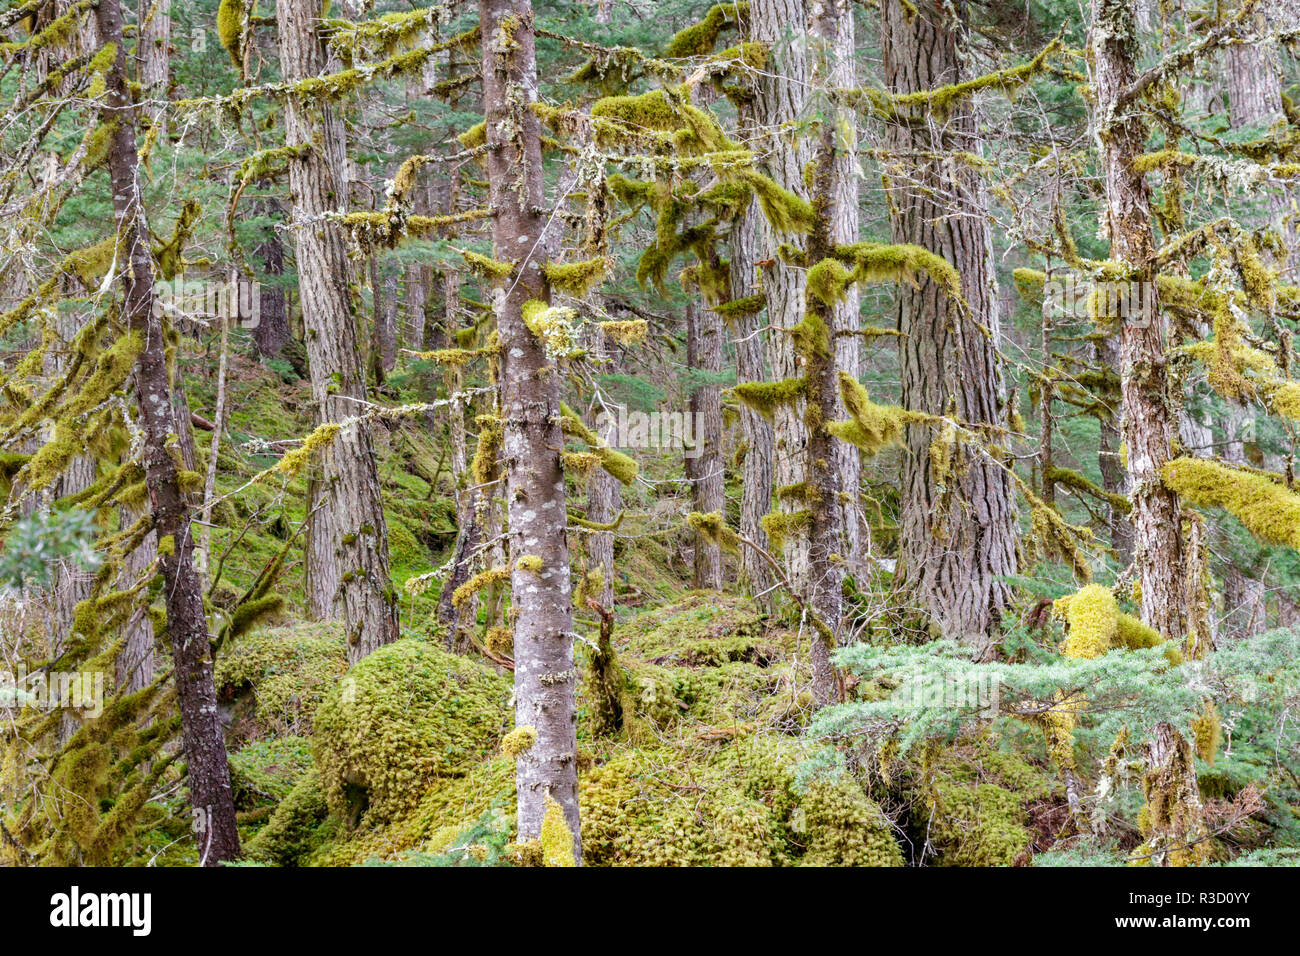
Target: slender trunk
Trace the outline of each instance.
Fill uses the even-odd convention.
[[[100,0],[95,11],[102,41],[116,46],[116,59],[106,78],[106,100],[101,121],[111,129],[108,159],[116,228],[129,264],[122,269],[123,313],[131,332],[140,336],[143,344],[134,375],[138,399],[146,481],[157,536],[169,546],[159,549],[159,565],[164,581],[168,634],[171,643],[191,799],[200,830],[200,853],[204,864],[213,865],[239,857],[239,842],[224,739],[216,705],[209,635],[204,613],[201,583],[195,567],[188,509],[179,485],[176,464],[167,445],[177,435],[171,410],[163,328],[154,308],[153,265],[144,210],[141,205],[135,122],[126,81],[126,61],[120,0]]]
[[[622,486],[617,480],[602,469],[596,469],[587,481],[587,503],[586,514],[589,521],[605,524],[613,521],[621,506]],[[586,533],[590,567],[600,569],[603,584],[599,599],[602,606],[612,613],[614,606],[614,532],[601,531]],[[601,440],[612,446],[617,443],[617,420],[614,408],[605,408],[607,413],[598,434]],[[611,371],[615,369],[615,360],[610,352],[608,339],[598,330],[595,348],[597,358],[606,360],[605,368]]]
[[[686,447],[686,473],[692,485],[694,511],[705,514],[722,511],[724,504],[724,481],[721,448],[721,407],[719,386],[716,381],[699,384],[691,391],[689,406],[692,419],[694,444]],[[715,377],[721,370],[721,325],[718,313],[691,301],[686,307],[688,367]],[[695,533],[693,586],[702,589],[721,589],[723,568],[720,547]]]
[[[1127,497],[1129,489],[1126,472],[1122,464],[1119,451],[1121,439],[1118,426],[1119,410],[1108,403],[1107,412],[1100,419],[1098,462],[1103,488],[1106,492]],[[1121,567],[1127,567],[1133,559],[1133,542],[1132,525],[1128,513],[1113,505],[1108,505],[1108,518],[1111,546]],[[1116,336],[1107,333],[1095,342],[1095,355],[1101,369],[1117,369],[1119,365],[1119,346]]]
[[[500,386],[509,527],[514,628],[516,725],[534,727],[537,741],[516,759],[518,839],[538,839],[549,798],[561,806],[577,861],[581,861],[577,776],[575,680],[565,484],[559,455],[564,443],[559,423],[559,379],[539,340],[523,322],[525,302],[549,300],[541,267],[552,243],[546,242],[540,122],[527,106],[538,98],[533,9],[529,0],[480,0],[483,88],[488,150],[487,173],[494,216],[492,234],[495,257],[515,264],[513,275],[493,291],[501,349]]]
[[[229,343],[230,315],[223,314],[217,317],[221,324],[220,347],[217,378],[217,393],[208,463],[203,492],[199,537],[199,565],[202,572],[208,574],[211,570],[211,533],[212,503],[214,496],[221,440],[227,412],[227,376],[229,357]]]
[[[834,124],[834,144],[827,197],[827,214],[830,225],[829,241],[833,245],[846,245],[857,241],[859,224],[856,142],[856,117],[852,110],[841,107],[832,110],[827,120]],[[849,0],[819,0],[814,8],[813,31],[820,39],[817,75],[828,88],[850,89],[856,86],[853,9]],[[836,442],[835,461],[841,488],[843,554],[850,572],[857,574],[865,570],[863,527],[864,519],[860,505],[861,452],[849,442]],[[858,287],[852,284],[831,312],[836,368],[857,380],[862,372],[862,341],[855,333],[861,328]],[[841,420],[848,416],[837,388],[835,417]]]
[[[999,320],[988,217],[978,172],[949,158],[954,153],[980,154],[981,144],[970,104],[955,103],[943,125],[921,112],[888,128],[888,144],[899,159],[890,168],[893,241],[920,245],[950,262],[961,276],[965,306],[954,301],[927,277],[898,291],[898,326],[901,336],[902,403],[908,410],[951,417],[972,430],[1003,424],[1005,398],[998,354]],[[929,426],[908,426],[903,471],[899,573],[903,592],[916,598],[939,634],[971,645],[979,655],[988,649],[1012,596],[1004,577],[1016,572],[1016,526],[1010,477],[986,452],[960,443],[931,455],[932,443],[945,440]],[[966,14],[939,0],[883,0],[882,40],[886,88],[897,95],[925,91],[963,80],[969,55],[966,49]]]
[[[799,195],[806,195],[803,170],[811,157],[804,137],[790,134],[791,126],[805,118],[809,97],[809,69],[806,42],[809,14],[805,0],[753,0],[750,5],[753,40],[770,44],[775,52],[770,68],[756,77],[753,104],[754,131],[763,137],[752,147],[765,159],[766,171],[777,184]],[[763,216],[756,220],[757,256],[763,264],[768,323],[777,330],[792,328],[800,322],[804,311],[805,270],[783,262],[777,247],[786,239],[775,231]],[[795,485],[803,479],[808,441],[801,401],[776,408],[773,423],[773,477],[777,488]],[[790,335],[777,331],[767,337],[767,359],[772,381],[795,378],[797,358]],[[807,538],[793,535],[784,555],[791,582],[801,591],[807,570]],[[784,500],[779,506],[785,511],[796,511],[803,507],[798,501]],[[787,42],[793,32],[795,42]]]
[[[1165,351],[1166,321],[1158,301],[1155,282],[1154,249],[1148,187],[1144,176],[1134,168],[1134,161],[1146,148],[1146,125],[1136,113],[1118,108],[1119,97],[1136,79],[1137,44],[1132,6],[1120,0],[1093,0],[1097,130],[1107,201],[1105,227],[1111,242],[1111,257],[1128,268],[1130,281],[1140,284],[1142,309],[1121,319],[1120,356],[1122,415],[1121,427],[1132,491],[1135,561],[1141,592],[1142,620],[1172,640],[1182,637],[1186,615],[1183,603],[1185,564],[1178,497],[1163,485],[1158,471],[1170,459],[1175,427]]]
[[[309,147],[289,164],[298,273],[317,423],[341,422],[366,410],[367,391],[348,285],[349,267],[343,233],[324,216],[343,207],[341,166],[329,151],[342,137],[334,118],[316,113],[309,104],[292,95],[286,99],[286,145]],[[318,615],[329,616],[337,595],[343,603],[350,660],[356,660],[399,637],[395,595],[390,580],[386,530],[374,451],[366,424],[356,423],[342,428],[322,452],[323,479],[315,484],[309,546],[311,602]],[[282,73],[289,83],[320,74],[324,59],[316,28],[318,9],[312,0],[283,0],[276,7]]]
[[[761,547],[767,547],[767,535],[759,522],[772,508],[773,427],[756,411],[743,404],[739,411],[742,440],[744,444],[740,524],[741,534]],[[737,217],[731,233],[730,286],[733,300],[745,299],[760,294],[760,257],[757,251],[757,230],[762,214],[755,200]],[[762,326],[762,309],[731,317],[729,324],[735,350],[738,383],[766,381]],[[771,582],[771,571],[761,555],[746,547],[740,555],[740,573],[743,585],[752,594],[766,594]],[[753,110],[742,104],[739,121],[743,138],[749,140],[754,132]],[[770,606],[771,600],[768,594],[763,602]]]
[[[268,225],[255,252],[263,271],[270,281],[259,285],[258,322],[251,328],[251,336],[259,356],[265,360],[284,356],[300,376],[306,377],[308,372],[301,346],[293,337],[289,324],[287,298],[284,289],[274,283],[284,272],[284,247],[278,232],[273,225]],[[256,203],[258,214],[282,218],[283,210],[277,199],[270,199]]]
[[[171,0],[140,0],[140,41],[138,45],[138,78],[143,91],[145,101],[144,112],[151,124],[165,123],[167,114],[169,78],[169,46],[171,38]]]

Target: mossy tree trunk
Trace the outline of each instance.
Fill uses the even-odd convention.
[[[168,636],[171,643],[191,803],[199,822],[200,857],[206,865],[213,865],[239,857],[239,844],[227,757],[217,709],[208,629],[204,611],[201,581],[195,566],[189,511],[179,483],[177,465],[169,447],[177,435],[171,408],[164,331],[154,303],[154,273],[147,220],[139,199],[141,194],[135,120],[126,78],[126,58],[120,0],[100,0],[95,12],[102,42],[116,45],[116,59],[107,76],[102,122],[111,126],[108,161],[115,224],[127,261],[121,272],[124,320],[144,344],[134,373],[143,442],[144,471],[156,535],[169,546],[159,548],[158,564],[164,581]]]
[[[897,158],[886,167],[892,204],[891,225],[894,242],[920,245],[948,261],[959,272],[965,305],[954,301],[929,277],[898,291],[902,404],[908,410],[952,418],[979,434],[982,426],[1002,426],[1005,398],[998,352],[999,321],[989,222],[978,173],[953,155],[981,153],[981,143],[969,102],[952,103],[950,116],[929,116],[922,110],[908,110],[887,130],[887,143]],[[971,645],[978,656],[989,648],[1011,596],[1004,576],[1015,573],[1017,534],[1010,477],[986,452],[961,444],[932,456],[933,427],[908,425],[903,468],[899,584],[929,618],[932,632]],[[916,93],[962,81],[968,60],[966,14],[935,0],[884,0],[881,7],[884,72],[887,89],[894,94]]]
[[[807,45],[809,12],[806,0],[751,0],[752,40],[769,44],[774,51],[766,71],[760,72],[755,81],[753,104],[754,130],[762,136],[752,147],[764,158],[765,172],[780,186],[800,196],[807,196],[803,173],[810,156],[806,138],[792,133],[792,125],[805,118],[810,90]],[[800,322],[804,309],[805,269],[784,262],[777,249],[784,239],[761,214],[756,220],[757,258],[763,263],[768,322],[776,330],[766,337],[769,381],[782,381],[796,377],[797,358],[791,336],[778,330],[791,328]],[[773,423],[773,480],[778,488],[802,482],[808,442],[801,401],[775,407]],[[785,550],[785,562],[791,582],[800,589],[807,571],[807,536],[792,536]],[[791,513],[802,508],[799,502],[783,501],[778,507]]]
[[[1095,61],[1096,123],[1106,195],[1105,229],[1111,241],[1111,257],[1125,266],[1128,281],[1139,284],[1141,307],[1122,317],[1120,335],[1121,425],[1131,489],[1136,571],[1141,588],[1142,620],[1172,640],[1182,637],[1185,622],[1184,595],[1185,562],[1178,497],[1161,482],[1159,470],[1169,460],[1177,423],[1169,389],[1168,362],[1165,352],[1166,322],[1156,294],[1154,253],[1149,191],[1145,177],[1134,168],[1134,161],[1146,148],[1147,128],[1141,117],[1119,102],[1136,77],[1137,38],[1132,5],[1118,0],[1094,0],[1092,26]]]
[[[689,406],[693,421],[694,447],[687,448],[686,473],[692,484],[693,510],[702,514],[721,512],[724,507],[724,481],[721,449],[722,427],[720,387],[716,380],[722,365],[720,316],[712,308],[691,301],[686,307],[688,367],[707,376],[706,381],[696,383],[690,394]],[[723,566],[720,547],[696,532],[692,584],[697,588],[719,590],[722,586]]]
[[[581,854],[577,789],[576,698],[565,481],[559,454],[565,443],[560,427],[559,377],[540,340],[523,322],[523,307],[527,301],[549,301],[549,292],[542,270],[550,252],[544,204],[540,122],[527,105],[539,99],[533,13],[530,0],[480,0],[482,75],[487,143],[487,176],[494,215],[492,233],[495,258],[514,264],[512,275],[498,283],[493,293],[500,344],[500,386],[514,625],[516,727],[534,727],[537,741],[516,759],[518,840],[540,839],[548,798],[560,806],[579,861]]]
[[[337,175],[342,165],[332,160],[329,151],[340,137],[336,119],[314,112],[314,108],[292,95],[287,98],[285,116],[287,146],[308,148],[289,163],[298,275],[317,423],[338,422],[367,411],[367,389],[348,284],[350,272],[342,230],[324,216],[346,207],[345,179]],[[387,536],[374,451],[367,426],[360,422],[341,429],[322,454],[322,469],[309,543],[311,602],[318,615],[331,616],[336,598],[341,598],[347,630],[349,659],[356,660],[399,637],[396,598],[390,578]],[[321,41],[316,31],[319,12],[313,0],[285,0],[276,6],[282,74],[289,83],[320,74],[325,65]]]

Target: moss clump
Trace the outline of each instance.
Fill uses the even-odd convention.
[[[608,260],[604,257],[596,257],[591,259],[572,263],[548,263],[543,266],[543,272],[553,288],[579,299],[588,295],[592,289],[602,281],[608,269]]]
[[[1219,507],[1234,515],[1259,542],[1266,544],[1283,544],[1300,551],[1300,496],[1269,476],[1203,459],[1183,457],[1166,463],[1161,470],[1161,477],[1166,486],[1198,507]]]
[[[537,733],[534,728],[526,726],[516,728],[503,738],[501,748],[503,753],[512,758],[516,758],[528,750],[536,743]]]
[[[648,332],[648,321],[643,319],[625,320],[603,321],[598,324],[604,335],[621,345],[627,347],[645,342]]]
[[[1222,742],[1222,722],[1218,711],[1212,702],[1207,701],[1201,714],[1192,723],[1192,729],[1196,755],[1203,761],[1212,765],[1215,761]]]
[[[574,837],[565,820],[563,807],[547,794],[539,841],[541,845],[543,866],[552,867],[573,867],[577,865],[574,848]]]
[[[836,258],[826,258],[812,266],[808,271],[806,277],[806,294],[810,297],[815,298],[829,306],[833,306],[844,298],[850,282],[850,271]]]
[[[672,37],[664,49],[663,56],[676,58],[708,55],[712,52],[720,34],[724,28],[740,26],[741,18],[748,14],[748,3],[725,3],[713,6],[701,21],[680,31]]]
[[[872,455],[877,454],[887,446],[901,441],[907,419],[907,412],[900,407],[879,405],[871,401],[865,388],[851,376],[839,371],[840,392],[850,419],[844,422],[827,423],[827,431]]]
[[[560,306],[551,306],[541,300],[528,300],[522,307],[522,317],[525,325],[541,342],[548,357],[552,359],[574,355],[577,343],[576,309]]]
[[[248,737],[310,735],[315,708],[347,668],[346,647],[341,628],[337,623],[319,623],[252,631],[229,648],[216,662],[214,678],[221,699],[234,705],[235,725],[230,732],[236,737]]]
[[[319,776],[314,770],[307,770],[276,807],[267,822],[244,846],[247,858],[289,867],[300,865],[334,835],[334,827],[327,821],[328,808]]]
[[[490,586],[504,583],[510,580],[510,569],[503,566],[485,570],[475,575],[456,589],[453,594],[453,606],[461,610],[474,595]]]
[[[891,867],[904,865],[903,854],[894,838],[890,822],[875,804],[867,798],[858,784],[848,779],[833,782],[813,781],[801,802],[801,827],[807,837],[807,850],[799,863],[808,866],[862,866]]]
[[[508,723],[509,681],[476,662],[447,653],[411,637],[381,648],[357,662],[317,710],[313,750],[330,810],[351,827],[386,823],[415,808],[423,788],[440,775],[457,774],[495,751]]]
[[[767,534],[773,550],[777,552],[783,552],[790,538],[804,533],[811,526],[812,512],[806,509],[789,512],[772,512],[762,518],[759,522]]]
[[[769,421],[773,421],[776,408],[794,404],[807,394],[807,379],[800,377],[774,382],[746,382],[732,387],[732,393],[746,405]]]
[[[238,70],[242,70],[244,56],[243,49],[248,5],[247,0],[221,0],[217,13],[217,31],[219,40],[230,56],[232,63]]]
[[[742,545],[738,535],[728,527],[721,512],[714,512],[707,514],[692,512],[686,516],[687,523],[708,542],[732,554],[738,554]]]

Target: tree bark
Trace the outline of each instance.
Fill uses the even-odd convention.
[[[692,486],[694,511],[705,514],[722,511],[724,506],[724,483],[721,438],[722,428],[720,386],[715,382],[698,384],[691,392],[689,402],[695,446],[686,449],[685,469]],[[687,336],[687,365],[692,369],[715,377],[721,370],[721,324],[719,315],[709,308],[690,301],[686,308]],[[693,586],[698,589],[721,589],[723,568],[720,547],[696,532],[693,567]]]
[[[342,137],[334,117],[314,114],[304,102],[290,94],[285,106],[286,145],[307,148],[289,164],[299,283],[317,423],[341,422],[366,410],[367,391],[348,285],[350,271],[342,232],[324,215],[345,208],[344,179],[336,174],[340,166],[329,150]],[[322,453],[322,479],[315,488],[308,554],[311,606],[318,616],[331,616],[337,597],[343,606],[351,661],[399,638],[395,593],[390,579],[386,529],[374,452],[368,428],[361,422],[343,427]],[[317,31],[318,9],[313,0],[283,0],[276,7],[282,73],[289,84],[319,74],[325,62]]]
[[[742,535],[764,549],[768,545],[766,533],[759,522],[772,508],[773,454],[773,426],[760,414],[742,403],[739,410],[741,433],[744,447],[740,525]],[[758,223],[763,214],[754,200],[736,218],[731,232],[730,287],[733,300],[747,298],[760,293],[757,241]],[[766,381],[762,325],[762,310],[746,315],[735,316],[730,322],[735,352],[738,383]],[[751,595],[764,594],[763,603],[770,608],[771,571],[761,555],[751,548],[743,548],[739,558],[741,582]],[[747,142],[756,134],[751,105],[743,104],[738,109],[741,134]]]
[[[1127,454],[1127,468],[1132,491],[1135,562],[1141,592],[1142,620],[1172,640],[1182,637],[1186,615],[1183,604],[1185,564],[1178,497],[1163,485],[1158,471],[1170,458],[1176,426],[1169,388],[1165,349],[1166,321],[1159,304],[1155,281],[1154,247],[1148,187],[1144,176],[1134,169],[1134,161],[1146,148],[1146,126],[1136,113],[1116,114],[1120,95],[1136,80],[1137,30],[1131,4],[1117,0],[1093,0],[1093,36],[1097,109],[1096,123],[1107,202],[1104,227],[1111,241],[1111,257],[1127,266],[1130,281],[1139,284],[1141,308],[1121,318],[1120,359],[1122,413],[1121,430]]]
[[[809,69],[806,40],[810,15],[805,0],[752,0],[750,10],[753,40],[771,45],[775,53],[769,67],[756,78],[753,103],[754,130],[761,136],[753,148],[764,158],[765,172],[779,185],[799,195],[806,196],[803,174],[810,155],[805,138],[791,132],[791,127],[805,116],[809,98]],[[791,337],[779,330],[792,328],[801,321],[804,309],[805,270],[782,261],[777,247],[785,241],[760,214],[755,223],[758,261],[763,262],[768,321],[775,331],[767,336],[767,359],[772,380],[779,381],[795,377],[797,360]],[[802,401],[777,407],[773,422],[773,479],[778,488],[802,481],[808,442]],[[801,591],[807,570],[807,538],[792,535],[784,557],[790,580]],[[803,507],[799,502],[780,502],[782,510],[795,511]]]
[[[964,308],[927,277],[898,291],[902,403],[908,410],[951,417],[973,430],[1003,424],[1005,397],[997,347],[1000,333],[988,214],[977,172],[949,158],[954,153],[981,153],[981,144],[969,103],[956,103],[945,123],[914,110],[888,128],[888,144],[898,158],[888,168],[893,208],[891,223],[894,242],[918,244],[950,262],[961,276]],[[1012,596],[1002,576],[1015,573],[1016,526],[1010,476],[984,452],[961,444],[952,449],[947,474],[937,469],[930,448],[937,435],[931,426],[908,426],[903,471],[899,572],[902,591],[914,597],[940,635],[971,645],[979,655],[987,651]],[[882,4],[882,42],[886,88],[897,95],[925,91],[962,80],[968,59],[966,13],[953,20],[953,5],[930,0],[914,4],[885,0]]]
[[[480,0],[483,90],[487,136],[487,174],[494,217],[492,231],[495,258],[515,263],[514,274],[493,290],[501,352],[500,382],[514,618],[516,725],[534,727],[537,742],[516,759],[519,840],[538,839],[548,798],[560,805],[580,863],[581,849],[577,787],[576,702],[565,484],[559,456],[565,442],[560,428],[559,379],[540,342],[522,321],[525,301],[550,299],[541,268],[550,250],[546,238],[540,122],[527,106],[538,99],[533,9],[529,0]],[[540,559],[540,570],[523,561],[524,556]]]
[[[210,866],[239,857],[239,844],[227,757],[217,710],[209,638],[200,580],[195,567],[188,507],[179,485],[176,462],[167,446],[177,435],[171,410],[163,328],[154,306],[153,265],[144,210],[140,202],[139,161],[131,99],[126,82],[126,61],[120,0],[100,0],[95,13],[103,42],[116,45],[116,58],[107,76],[102,122],[111,128],[108,161],[116,228],[128,260],[122,271],[123,314],[132,333],[140,335],[143,345],[134,374],[140,414],[146,482],[158,540],[171,542],[159,555],[182,727],[182,737],[193,809],[200,826],[200,857]]]

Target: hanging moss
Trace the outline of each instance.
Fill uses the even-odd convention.
[[[740,537],[728,527],[721,512],[704,513],[692,512],[686,515],[687,523],[708,542],[731,554],[739,554],[741,547]]]
[[[1078,472],[1060,467],[1053,467],[1047,472],[1046,479],[1054,483],[1091,496],[1106,503],[1122,514],[1128,514],[1132,507],[1131,501],[1125,496],[1104,491]]]
[[[751,187],[768,222],[777,233],[804,234],[811,231],[815,223],[816,215],[811,203],[782,187],[770,178],[749,167],[738,170],[739,177]]]
[[[452,600],[454,606],[458,609],[463,609],[472,597],[488,587],[503,584],[510,580],[510,568],[502,566],[488,569],[478,573],[455,589]]]
[[[721,303],[713,309],[722,317],[729,321],[735,321],[741,318],[758,314],[767,306],[767,296],[761,292],[750,296]]]
[[[772,512],[764,516],[759,522],[767,534],[773,549],[778,552],[784,552],[789,539],[805,533],[811,524],[812,514],[810,510],[805,509],[791,512]]]
[[[247,0],[221,0],[217,13],[217,31],[219,40],[228,53],[236,70],[242,70],[244,57],[244,42],[249,6]]]
[[[503,447],[504,435],[500,420],[492,416],[480,416],[477,420],[480,428],[475,454],[471,464],[470,472],[476,485],[485,485],[497,480],[497,462]]]
[[[1234,515],[1259,542],[1266,544],[1283,544],[1300,551],[1300,496],[1269,476],[1203,459],[1183,457],[1166,463],[1161,469],[1161,478],[1168,488],[1199,507],[1219,507]]]
[[[572,263],[548,263],[543,266],[543,272],[553,288],[578,299],[586,297],[603,279],[608,268],[608,260],[604,257],[596,257],[591,259]]]
[[[842,399],[850,417],[849,421],[828,423],[826,427],[830,433],[852,444],[871,455],[875,455],[889,445],[901,441],[907,419],[907,412],[900,407],[879,405],[871,401],[864,387],[850,375],[842,371],[838,373]]]
[[[807,379],[800,377],[772,383],[762,382],[747,382],[734,386],[730,391],[745,404],[769,421],[773,420],[776,408],[793,404],[805,396],[807,389]]]
[[[887,244],[866,241],[836,248],[835,257],[854,265],[850,280],[856,283],[907,282],[918,286],[918,275],[924,274],[941,287],[951,299],[965,306],[960,276],[952,265],[940,256],[920,246],[908,244]]]
[[[504,279],[510,277],[513,273],[516,266],[512,263],[500,262],[491,258],[469,250],[462,250],[460,254],[468,266],[474,271],[491,279]]]
[[[628,347],[643,343],[648,335],[648,321],[643,319],[635,320],[603,321],[598,324],[604,335],[623,346]]]

